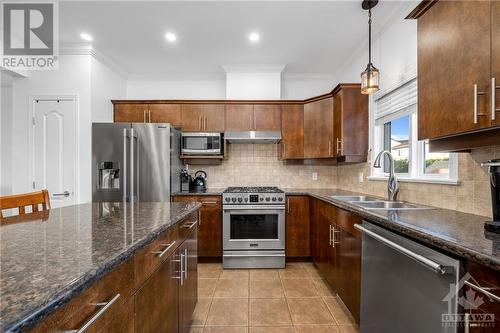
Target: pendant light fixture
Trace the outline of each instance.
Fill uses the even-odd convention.
[[[367,66],[365,70],[361,74],[361,94],[370,94],[375,92],[379,90],[379,70],[372,65],[371,58],[371,26],[372,22],[371,15],[371,9],[377,5],[378,0],[363,0],[362,7],[364,10],[368,10],[368,14],[369,20],[368,19],[369,33],[369,61]]]

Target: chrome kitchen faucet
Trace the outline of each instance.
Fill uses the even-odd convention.
[[[394,159],[392,155],[389,151],[385,150],[379,153],[376,158],[373,165],[376,169],[381,167],[380,159],[381,161],[382,156],[386,155],[388,157],[389,163],[389,168],[390,170],[388,182],[388,199],[392,201],[396,201],[398,196],[399,188],[398,184],[397,179],[394,172]]]

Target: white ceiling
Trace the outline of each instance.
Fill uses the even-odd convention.
[[[232,1],[185,1],[181,2],[165,1],[102,1],[96,2],[72,1],[60,3],[60,25],[59,32],[61,43],[83,42],[79,36],[84,30],[94,37],[93,46],[120,66],[131,75],[204,74],[222,74],[222,65],[249,64],[286,64],[285,73],[333,74],[367,38],[367,13],[362,11],[360,1],[309,1],[305,2],[291,1],[254,1],[250,2]],[[381,29],[405,4],[401,1],[381,1],[373,11],[374,30]],[[174,45],[167,43],[164,36],[167,31],[176,32],[177,41]],[[260,43],[253,44],[248,41],[248,34],[253,31],[260,32]]]

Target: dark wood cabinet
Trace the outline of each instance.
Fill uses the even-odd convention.
[[[333,151],[333,96],[332,96],[305,103],[304,108],[304,158],[326,158],[334,156]]]
[[[286,257],[310,257],[310,235],[309,212],[309,196],[286,196],[286,220],[285,224],[286,228]]]
[[[226,131],[249,131],[254,130],[254,113],[252,104],[227,104],[226,107]]]
[[[466,272],[472,277],[467,281],[480,289],[466,285],[463,291],[465,296],[468,293],[476,299],[482,298],[483,303],[478,306],[472,306],[473,309],[469,309],[465,311],[466,315],[466,332],[475,333],[490,333],[497,332],[500,325],[500,301],[492,299],[483,290],[500,298],[500,275],[497,271],[474,262],[466,261]],[[489,322],[485,320],[486,318]]]
[[[491,88],[491,92],[496,97],[492,101],[491,109],[492,123],[493,126],[500,126],[500,1],[491,1],[491,75],[492,79]]]
[[[498,126],[498,122],[493,121],[492,98],[492,78],[498,75],[499,20],[498,5],[497,1],[437,1],[424,12],[411,17],[418,18],[418,107],[419,139],[431,139],[431,149],[438,146],[433,146],[432,139],[440,139],[440,147],[446,147],[444,138],[462,135]],[[457,150],[470,148],[473,137],[464,137],[464,141],[449,140],[449,150]]]
[[[197,228],[194,228],[193,230],[178,250],[180,256],[184,262],[183,268],[181,271],[183,277],[180,281],[178,297],[179,297],[179,313],[178,317],[179,327],[179,333],[189,333],[190,331],[192,317],[197,301],[198,278],[197,273]]]
[[[282,108],[280,104],[255,104],[254,107],[254,127],[256,131],[281,131],[281,124]]]
[[[339,162],[366,162],[368,151],[368,136],[369,130],[368,126],[369,122],[368,111],[368,96],[360,93],[360,84],[341,84],[336,87],[333,92],[334,98],[334,127],[333,131],[334,135],[334,154]]]
[[[135,332],[155,332],[178,333],[178,328],[179,302],[178,295],[179,267],[177,260],[178,254],[174,254],[165,260],[155,272],[148,279],[135,295]]]
[[[147,122],[148,118],[147,116],[148,110],[148,104],[134,104],[114,104],[114,122]]]
[[[225,106],[222,104],[183,104],[181,110],[182,131],[193,132],[201,131],[212,132],[221,132],[225,131]]]
[[[149,122],[154,123],[169,123],[176,127],[180,127],[182,123],[181,122],[181,104],[162,104],[149,104],[148,107],[150,114]]]
[[[304,104],[284,104],[282,108],[281,118],[282,122],[281,128],[282,132],[281,151],[281,155],[283,159],[300,159],[304,157]]]
[[[220,196],[175,196],[173,201],[180,202],[201,202],[202,206],[199,212],[198,239],[198,257],[207,257],[222,258],[222,204]]]

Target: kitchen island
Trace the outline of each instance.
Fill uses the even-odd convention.
[[[148,309],[144,304],[152,304],[159,308],[165,303],[172,308],[172,303],[180,303],[179,308],[172,312],[177,316],[189,317],[196,301],[196,237],[199,203],[91,203],[50,210],[44,214],[37,214],[37,219],[27,220],[16,217],[3,219],[0,228],[1,251],[0,264],[0,332],[75,330],[92,320],[96,331],[104,327],[117,330],[133,331],[141,317],[141,310],[133,307],[142,304],[145,311],[149,311],[148,318],[151,323],[151,330],[156,329],[154,309]],[[179,290],[175,299],[163,299],[158,285],[152,285],[163,268],[171,271],[171,287]],[[184,262],[180,277],[174,276],[174,272],[179,271],[180,262]],[[158,298],[151,300],[152,295]]]

